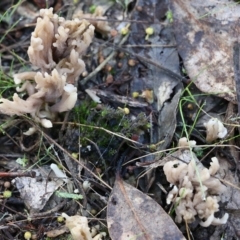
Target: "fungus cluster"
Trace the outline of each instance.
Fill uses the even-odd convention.
[[[28,54],[30,61],[37,72],[27,72],[19,73],[14,75],[14,82],[19,85],[16,89],[17,92],[26,92],[27,96],[22,100],[16,92],[13,96],[13,101],[2,98],[0,100],[0,112],[9,115],[20,115],[28,113],[38,122],[39,122],[45,127],[52,127],[52,120],[58,112],[62,112],[67,111],[73,108],[77,99],[77,91],[75,83],[79,76],[85,69],[85,65],[82,59],[82,56],[92,41],[94,33],[94,28],[90,23],[85,20],[80,20],[76,18],[72,20],[66,20],[53,13],[53,8],[48,9],[41,9],[36,25],[35,29],[31,37],[31,43],[28,49]]]
[[[62,213],[62,215],[66,220],[66,226],[69,230],[72,236],[72,239],[75,240],[102,240],[106,235],[106,233],[105,232],[101,232],[97,234],[97,229],[93,228],[91,230],[93,231],[90,231],[90,229],[88,225],[88,221],[86,217],[77,215],[72,216],[68,216],[66,213]]]
[[[215,118],[211,118],[208,122],[204,123],[204,125],[207,131],[206,138],[206,140],[209,144],[218,138],[224,138],[227,134],[227,130],[219,119]]]
[[[205,168],[197,158],[194,153],[187,150],[182,151],[181,153],[179,149],[178,155],[183,161],[176,159],[177,160],[168,161],[163,168],[168,182],[172,184],[173,186],[172,190],[168,193],[167,200],[167,204],[174,203],[174,207],[176,215],[175,222],[180,223],[184,220],[188,223],[194,222],[197,215],[201,219],[200,224],[201,226],[206,227],[213,225],[225,224],[228,218],[227,212],[221,219],[215,217],[213,214],[219,210],[218,198],[217,195],[221,194],[225,190],[225,186],[214,176],[217,172],[219,168],[219,163],[217,158],[213,157],[209,169]],[[198,171],[199,175],[197,176],[196,170]],[[190,162],[183,160],[187,160],[191,159]]]

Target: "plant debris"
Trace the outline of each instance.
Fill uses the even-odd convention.
[[[239,61],[238,57],[239,5],[236,1],[213,3],[175,0],[154,2],[149,0],[127,1],[69,1],[61,0],[49,1],[46,7],[46,1],[2,0],[0,4],[0,193],[0,239],[91,239],[95,240],[142,239],[238,239],[240,198],[239,187],[239,121],[237,99]]]

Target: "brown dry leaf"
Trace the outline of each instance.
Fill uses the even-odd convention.
[[[107,220],[109,232],[110,236],[112,240],[136,240],[134,239],[141,240],[157,240],[155,239],[162,240],[160,239],[169,240],[176,239],[180,240],[185,238],[180,231],[171,218],[155,201],[145,194],[128,184],[124,182],[117,176],[113,190],[108,203],[107,210]]]
[[[233,59],[233,50],[234,42],[236,42],[240,31],[240,25],[238,20],[240,15],[240,5],[232,0],[211,1],[187,0],[171,0],[171,9],[173,13],[174,23],[174,31],[176,38],[179,53],[184,62],[184,65],[190,77],[201,91],[209,93],[213,93],[226,99],[236,104],[236,94],[234,78]]]

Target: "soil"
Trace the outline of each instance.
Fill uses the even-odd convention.
[[[77,8],[89,13],[97,6],[103,6],[105,19],[111,30],[106,33],[95,31],[94,40],[83,57],[86,69],[76,81],[78,99],[74,108],[67,112],[59,113],[54,120],[52,128],[44,128],[28,115],[16,116],[0,114],[0,239],[24,239],[25,232],[31,232],[33,239],[52,239],[52,235],[59,239],[70,239],[70,234],[58,217],[65,213],[70,216],[78,215],[87,216],[90,228],[100,225],[97,232],[105,232],[106,236],[101,239],[118,239],[110,237],[107,209],[117,176],[153,199],[168,213],[171,207],[166,204],[167,192],[171,190],[160,163],[164,157],[174,152],[180,138],[187,135],[188,139],[195,140],[200,147],[194,152],[205,167],[209,167],[212,157],[217,156],[226,168],[227,180],[236,187],[231,193],[238,197],[239,159],[239,140],[237,113],[237,105],[219,96],[204,93],[199,90],[184,70],[184,62],[179,53],[168,3],[162,0],[156,1],[85,1],[53,0],[48,2],[48,7],[52,7],[56,13],[70,20]],[[12,1],[2,0],[0,4],[0,97],[10,99],[16,91],[16,85],[13,80],[13,74],[33,69],[27,54],[32,32],[36,25],[39,9],[47,7],[44,0]],[[238,239],[240,230],[238,220],[240,199],[220,202],[220,218],[227,211],[230,215],[227,225],[201,227],[199,217],[192,224],[178,223],[177,227],[186,239]],[[219,139],[210,144],[206,142],[206,129],[204,125],[210,116],[220,119],[228,129],[228,135],[223,139]],[[50,168],[50,164],[57,164],[66,174],[70,181],[65,183],[54,181],[55,177]],[[29,136],[23,134],[32,126],[37,131]],[[98,99],[95,103],[85,90],[89,90]],[[73,193],[79,191],[75,195],[67,196],[55,193]],[[148,37],[146,33],[148,27],[152,32]],[[41,195],[41,202],[33,203]],[[46,191],[46,185],[52,185],[51,189]],[[11,191],[10,196],[5,197],[6,191]],[[152,167],[154,163],[159,163],[159,167]],[[26,99],[27,95],[21,94],[22,99]],[[175,219],[174,214],[168,218]],[[84,199],[78,199],[81,194]]]

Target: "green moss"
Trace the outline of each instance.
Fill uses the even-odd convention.
[[[133,120],[131,120],[130,116],[125,114],[121,110],[113,108],[109,106],[102,106],[101,110],[96,110],[96,103],[87,101],[85,101],[79,106],[74,108],[74,120],[75,122],[93,127],[88,127],[80,126],[81,142],[82,146],[89,144],[88,139],[95,142],[99,147],[107,147],[110,142],[114,140],[117,145],[121,139],[108,133],[94,127],[99,127],[103,128],[112,132],[123,134],[125,136],[130,138],[134,134],[138,134],[141,128],[145,130],[149,128],[149,122],[145,114],[141,113]],[[116,149],[113,145],[111,149]]]
[[[93,6],[92,4],[89,8],[89,11],[92,15],[94,13],[97,7],[97,6],[93,4]]]

